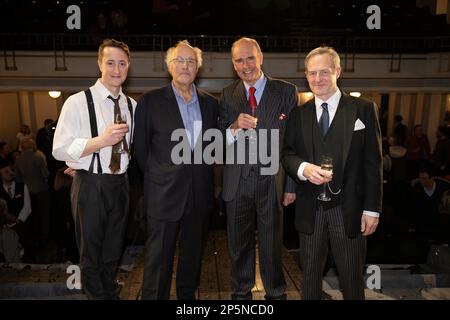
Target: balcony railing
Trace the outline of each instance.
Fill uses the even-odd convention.
[[[31,50],[36,51],[81,51],[96,50],[102,39],[111,37],[126,42],[132,51],[164,51],[180,40],[187,39],[192,44],[199,47],[204,51],[211,52],[228,52],[232,44],[238,37],[234,36],[188,35],[107,35],[85,34],[24,34],[2,33],[0,37],[1,48],[5,51]],[[253,36],[259,42],[263,52],[306,52],[320,45],[327,45],[332,46],[342,53],[415,53],[450,52],[450,36],[420,37],[364,37],[344,35],[335,35],[331,36],[305,36],[301,37],[259,36]]]

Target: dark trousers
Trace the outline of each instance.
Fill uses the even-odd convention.
[[[127,175],[98,175],[79,170],[74,178],[71,193],[72,207],[74,211],[77,243],[80,251],[80,263],[83,288],[89,299],[118,299],[114,277],[118,261],[123,251],[123,242],[129,207],[129,187]]]
[[[159,220],[147,215],[147,235],[144,274],[143,279],[142,298],[146,300],[168,300],[170,296],[173,266],[177,237],[178,239],[179,252],[176,275],[176,292],[178,300],[194,300],[196,291],[199,285],[200,281],[201,264],[204,241],[206,234],[207,219],[196,210],[193,201],[192,192],[181,220],[175,221]]]
[[[35,225],[33,226],[35,235],[39,237],[42,245],[45,245],[49,235],[50,225],[50,206],[49,191],[48,190],[38,193],[30,193],[30,197],[32,209],[32,214],[31,219]]]
[[[231,275],[232,299],[252,299],[251,290],[255,283],[255,220],[257,225],[258,232],[259,260],[261,276],[266,294],[266,299],[284,299],[286,286],[283,272],[281,259],[283,219],[277,201],[275,180],[273,176],[261,176],[254,171],[245,179],[241,179],[238,188],[235,199],[226,203],[228,240],[231,268]]]
[[[300,261],[303,274],[303,300],[320,300],[322,296],[322,275],[328,255],[328,248],[330,243],[333,256],[337,269],[340,285],[344,299],[364,299],[364,278],[363,273],[366,254],[366,237],[359,235],[354,238],[350,238],[345,234],[342,210],[341,206],[337,206],[325,211],[321,207],[317,210],[313,235],[309,234],[299,233],[300,247]]]

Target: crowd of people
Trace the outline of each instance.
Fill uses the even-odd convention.
[[[40,263],[69,261],[78,262],[77,248],[73,239],[73,221],[70,209],[70,199],[64,194],[68,194],[71,183],[64,175],[64,163],[56,160],[52,155],[53,136],[55,122],[51,119],[45,119],[43,127],[38,130],[35,139],[28,125],[23,125],[17,135],[17,144],[13,150],[5,141],[0,142],[0,174],[2,185],[0,189],[0,197],[3,203],[0,221],[2,237],[0,249],[0,260],[8,262]],[[48,250],[49,244],[53,247],[54,257],[49,257],[43,252]],[[12,235],[13,231],[17,235]]]

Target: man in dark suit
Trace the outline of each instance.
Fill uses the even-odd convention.
[[[240,79],[223,89],[219,114],[219,127],[226,132],[227,148],[227,158],[231,148],[235,157],[224,165],[223,182],[223,198],[226,203],[228,241],[231,264],[231,273],[232,299],[252,299],[251,291],[255,282],[255,220],[257,224],[261,275],[266,293],[266,299],[286,299],[285,290],[286,286],[281,261],[282,233],[283,228],[281,203],[288,205],[295,200],[295,185],[292,180],[284,182],[285,176],[279,162],[279,153],[286,122],[286,117],[297,104],[297,91],[293,84],[267,77],[262,71],[263,55],[257,42],[250,38],[241,38],[234,43],[231,50],[233,65]],[[261,150],[258,151],[259,157],[252,150],[252,143],[257,143],[259,149],[268,146],[268,154],[275,156],[274,173],[265,172],[267,164],[260,160]],[[263,137],[261,128],[269,130],[268,137]],[[271,139],[270,134],[278,134]],[[276,145],[274,150],[270,141]],[[237,159],[246,158],[241,162]],[[238,146],[243,144],[244,148]]]
[[[366,253],[366,237],[374,232],[377,226],[381,210],[382,188],[382,171],[381,140],[376,105],[369,101],[349,96],[339,90],[337,83],[341,70],[339,57],[334,49],[327,47],[320,47],[311,51],[305,59],[306,76],[315,98],[291,112],[286,131],[282,157],[283,166],[289,175],[297,181],[296,227],[299,231],[300,241],[300,257],[303,274],[303,299],[321,299],[322,272],[326,261],[329,241],[336,265],[344,299],[364,299],[363,271]],[[333,172],[321,169],[320,156],[328,156],[333,158]],[[318,195],[323,191],[323,184],[328,182],[326,189],[331,201],[318,201]]]
[[[178,299],[195,299],[195,292],[199,284],[203,240],[206,233],[208,218],[213,205],[213,168],[202,161],[194,163],[194,150],[203,150],[207,144],[202,142],[203,132],[217,126],[218,103],[216,99],[193,85],[198,71],[202,64],[202,53],[200,49],[193,47],[186,41],[182,41],[167,51],[166,63],[173,82],[165,87],[144,94],[140,99],[137,106],[134,142],[137,161],[144,175],[144,202],[147,220],[147,237],[144,275],[142,295],[143,299],[169,299],[172,276],[173,262],[177,237],[179,230],[179,252],[176,281]],[[184,129],[183,141],[188,141],[188,161],[180,164],[172,158],[172,151],[180,142],[171,140],[172,133],[178,129]]]

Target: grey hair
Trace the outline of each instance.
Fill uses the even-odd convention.
[[[327,54],[329,55],[331,59],[333,64],[333,68],[336,69],[341,68],[340,62],[340,58],[338,54],[335,50],[334,48],[326,46],[322,46],[316,48],[309,52],[307,56],[306,55],[304,63],[305,67],[305,70],[307,70],[307,65],[311,57],[316,55]]]
[[[194,51],[196,59],[197,64],[197,68],[200,68],[202,65],[202,50],[197,47],[193,47],[187,40],[183,40],[178,42],[175,46],[169,48],[166,53],[165,62],[168,68],[171,60],[175,58],[175,54],[177,49],[181,46],[186,46],[190,48]]]

